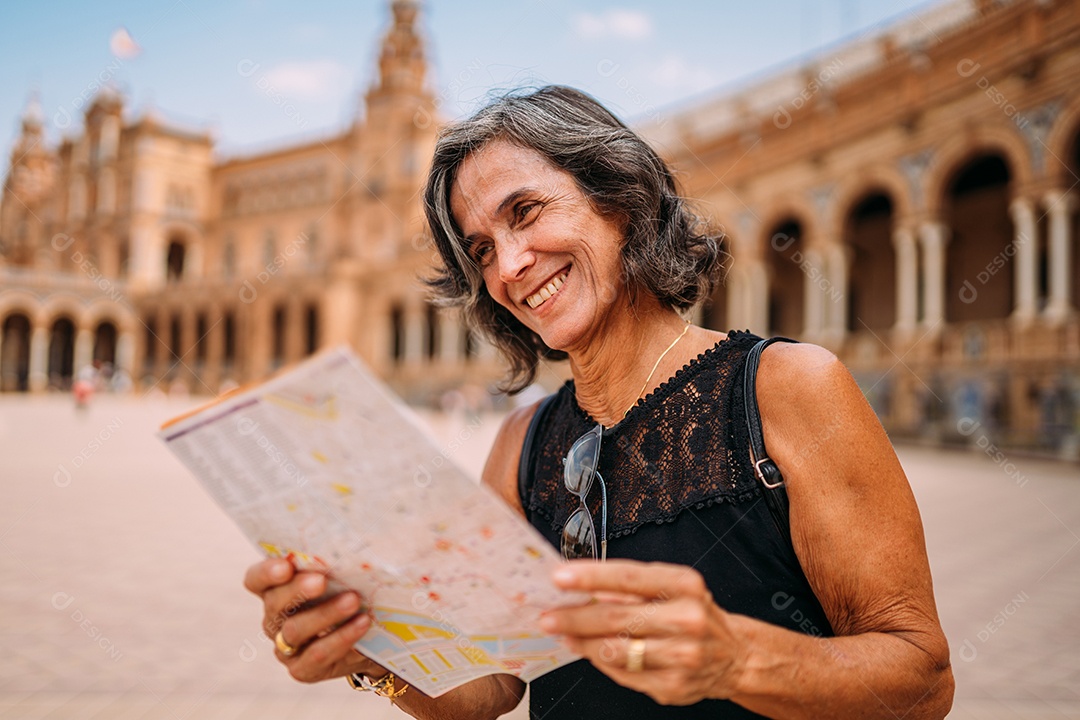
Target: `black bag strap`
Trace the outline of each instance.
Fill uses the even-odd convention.
[[[530,421],[525,437],[519,462],[518,475],[518,482],[519,498],[528,517],[527,503],[534,479],[533,474],[536,436],[557,394],[550,394],[542,400]]]
[[[756,396],[756,378],[761,355],[765,348],[776,342],[785,342],[794,343],[798,341],[782,337],[774,337],[757,342],[747,355],[743,384],[743,395],[747,427],[750,444],[750,459],[756,476],[762,485],[763,496],[780,534],[790,547],[791,540],[788,499],[783,478],[779,469],[773,460],[768,456],[765,446],[761,419]]]

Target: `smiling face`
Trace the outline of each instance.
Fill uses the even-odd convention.
[[[583,347],[613,318],[612,309],[626,302],[621,255],[623,234],[618,224],[595,211],[570,174],[556,167],[536,151],[496,139],[462,161],[450,194],[450,208],[471,254],[480,266],[489,295],[528,327],[539,334],[549,348],[570,351]]]

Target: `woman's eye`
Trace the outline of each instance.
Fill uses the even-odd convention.
[[[471,248],[471,253],[475,261],[481,264],[489,257],[493,248],[490,242],[478,242]]]
[[[515,209],[515,218],[518,223],[525,221],[529,216],[533,210],[539,207],[539,203],[534,202],[519,204]]]

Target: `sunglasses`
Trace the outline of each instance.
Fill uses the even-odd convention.
[[[597,558],[596,529],[585,499],[592,486],[593,477],[598,478],[602,493],[602,534],[599,559],[605,561],[607,540],[606,527],[606,488],[603,478],[597,470],[603,427],[599,424],[587,432],[573,444],[564,460],[564,480],[566,488],[579,498],[579,507],[570,515],[563,528],[561,544],[562,555],[567,559]]]

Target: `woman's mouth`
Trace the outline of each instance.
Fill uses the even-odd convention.
[[[533,309],[538,307],[558,292],[563,285],[569,272],[569,268],[567,268],[538,291],[534,294],[526,298],[526,303]]]

